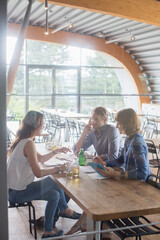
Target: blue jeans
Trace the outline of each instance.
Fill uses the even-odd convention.
[[[53,231],[53,227],[54,217],[57,207],[59,208],[61,212],[67,209],[68,207],[67,203],[65,199],[64,191],[53,181],[51,177],[47,177],[37,181],[33,182],[27,186],[28,187],[24,190],[17,190],[9,189],[9,202],[14,203],[21,203],[30,201],[35,200],[43,200],[47,201],[46,207],[45,209],[44,230],[48,232]]]

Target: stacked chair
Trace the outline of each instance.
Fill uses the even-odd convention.
[[[156,122],[156,115],[154,118],[153,116],[151,117],[148,116],[146,117],[145,118],[142,129],[143,133],[142,134],[144,138],[152,139],[153,137],[156,138],[157,138],[160,133],[160,131],[158,127],[158,122]]]
[[[76,142],[79,136],[79,131],[77,123],[75,120],[68,118],[67,118],[66,122],[67,120],[67,125],[69,133],[69,136],[68,141],[74,143],[75,143],[75,140]]]
[[[63,131],[64,137],[65,135],[66,123],[64,118],[61,118],[58,114],[54,114],[53,116],[54,120],[54,123],[56,127],[55,134],[59,135],[58,136],[59,141],[60,140],[62,135],[62,129]]]
[[[157,125],[155,123],[154,119],[152,118],[147,117],[146,119],[142,130],[143,130],[143,133],[142,134],[144,138],[148,139],[152,139],[154,135],[155,133],[156,135],[157,129]]]
[[[150,167],[152,168],[156,168],[157,170],[157,176],[159,176],[160,166],[160,161],[157,151],[156,147],[153,141],[154,140],[145,139],[145,141],[148,147],[149,159]]]
[[[60,116],[56,114],[52,114],[48,112],[44,111],[41,111],[44,116],[44,120],[45,128],[44,128],[51,136],[51,140],[56,137],[60,139],[62,134],[62,130],[64,130],[64,136],[65,134],[65,127],[66,129],[65,120],[61,118],[60,117]]]
[[[78,121],[78,124],[79,136],[81,135],[83,130],[85,126],[85,123],[80,121]]]
[[[6,138],[7,142],[6,141],[7,147],[7,153],[9,151],[10,147],[10,146],[12,142],[15,138],[15,134],[9,129],[7,127],[7,134]]]

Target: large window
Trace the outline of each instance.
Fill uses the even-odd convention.
[[[10,110],[13,110],[17,112],[17,116],[22,117],[26,111],[31,109],[38,110],[45,108],[67,109],[84,113],[90,113],[95,106],[105,106],[106,108],[117,109],[130,106],[138,110],[138,98],[134,96],[134,104],[125,94],[137,93],[137,90],[132,80],[127,72],[119,62],[106,54],[91,50],[85,49],[81,49],[77,47],[72,47],[56,44],[41,42],[30,40],[26,40],[15,82],[13,92],[9,106]],[[13,42],[13,44],[8,44],[8,48],[7,61],[8,67],[10,61],[12,52],[11,45],[14,47],[15,43],[15,39],[8,38],[8,42]]]
[[[78,92],[78,82],[77,73],[77,69],[65,69],[61,68],[63,69],[56,69],[55,74],[55,93],[58,94],[77,94]]]

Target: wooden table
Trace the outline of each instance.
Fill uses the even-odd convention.
[[[106,220],[126,217],[130,217],[142,215],[146,215],[160,213],[160,202],[159,200],[160,194],[159,190],[148,184],[138,180],[116,180],[112,179],[94,180],[84,173],[80,173],[80,179],[73,179],[69,180],[63,175],[59,175],[53,176],[58,185],[78,204],[92,221],[96,221],[96,230],[100,230],[100,223],[102,220]],[[96,240],[100,240],[100,234],[96,234]],[[88,236],[87,239],[92,239],[92,236]]]

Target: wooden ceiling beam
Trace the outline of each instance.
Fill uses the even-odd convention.
[[[60,5],[84,10],[91,11],[99,13],[112,15],[115,16],[129,19],[146,23],[158,26],[160,26],[160,2],[155,0],[102,0],[53,0],[49,0],[47,1],[51,4]],[[45,2],[45,0],[38,0],[41,2]]]

